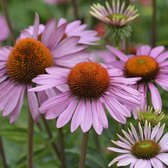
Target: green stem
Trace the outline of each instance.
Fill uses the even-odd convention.
[[[85,168],[85,164],[87,152],[88,137],[89,133],[90,132],[85,132],[87,133],[83,133],[82,141],[81,148],[80,157],[79,168]]]
[[[16,41],[14,34],[14,33],[10,19],[8,13],[7,4],[7,0],[1,0],[1,4],[4,14],[6,20],[9,30],[11,38],[13,43],[15,43],[15,39]]]
[[[152,6],[153,10],[152,14],[153,12],[152,17],[152,24],[151,27],[152,25],[151,30],[152,35],[151,36],[151,43],[152,47],[155,47],[156,45],[156,39],[157,25],[157,0],[152,0]]]
[[[44,125],[49,138],[50,139],[54,138],[53,137],[52,133],[46,120],[44,117],[45,116],[42,116],[42,120]],[[52,144],[53,149],[58,157],[60,159],[61,159],[60,152],[57,146],[53,141]]]
[[[64,138],[63,129],[61,128],[58,129],[59,135],[60,147],[60,151],[61,163],[61,165],[62,163],[61,168],[66,168],[66,164],[65,151]]]
[[[1,135],[0,137],[0,152],[2,160],[3,166],[4,168],[8,168],[8,167],[5,155],[3,141]]]
[[[34,122],[31,115],[30,111],[28,111],[28,147],[27,151],[28,149],[27,164],[27,168],[33,168],[33,142],[34,128]]]

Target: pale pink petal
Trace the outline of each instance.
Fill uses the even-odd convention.
[[[101,102],[97,101],[97,103],[96,107],[98,116],[100,121],[104,128],[108,128],[108,121],[107,117],[105,113],[105,111]]]
[[[115,48],[111,46],[106,45],[108,46],[107,47],[109,50],[110,51],[119,58],[121,59],[119,60],[123,60],[121,61],[126,62],[128,59],[128,57],[120,51]]]
[[[10,123],[13,124],[11,123],[15,122],[19,115],[21,110],[21,108],[23,104],[24,95],[25,89],[23,89],[21,94],[20,97],[20,98],[16,107],[12,113],[11,114],[9,118],[10,118]]]
[[[76,98],[72,98],[72,99],[69,105],[65,110],[58,118],[56,126],[58,128],[60,128],[67,124],[70,120],[74,112],[78,102],[77,102]]]
[[[97,103],[96,101],[92,101],[92,108],[93,122],[93,127],[97,133],[97,134],[101,135],[102,131],[103,131],[103,127],[102,124],[99,119],[98,114],[96,107]]]
[[[155,157],[157,158],[161,161],[168,166],[168,153],[161,153]]]
[[[81,128],[83,132],[86,132],[91,128],[93,120],[92,118],[93,118],[92,114],[92,110],[91,106],[92,108],[90,100],[86,100],[86,106],[85,104],[86,108],[85,115],[81,125]]]
[[[151,51],[151,47],[147,45],[146,45],[139,47],[137,50],[137,51],[136,55],[140,56],[145,55],[149,55],[150,51]]]
[[[158,90],[154,85],[155,84],[150,83],[148,84],[151,94],[152,103],[153,105],[155,110],[161,110],[162,108],[162,102],[159,91]]]
[[[163,168],[163,165],[160,160],[156,158],[152,158],[151,161],[151,165],[152,163],[153,168]]]
[[[168,59],[168,51],[166,52],[164,52],[158,56],[156,60],[158,60],[156,61],[160,63],[167,60],[165,59]]]
[[[33,92],[28,92],[28,96],[27,94],[28,98],[28,100],[29,108],[33,118],[33,120],[37,122],[39,118],[40,115],[39,110],[39,106],[36,94]],[[27,88],[28,89],[32,88],[33,87],[29,85]]]
[[[159,56],[159,54],[160,54],[164,51],[164,47],[163,46],[160,46],[153,48],[150,53],[149,55],[153,57],[153,58],[157,58],[155,57]]]
[[[42,35],[42,39],[40,40],[46,45],[44,46],[48,46],[48,42],[52,36],[54,32],[56,29],[56,23],[55,19],[51,19],[46,25],[44,31]]]
[[[78,105],[76,109],[72,118],[71,125],[71,132],[74,132],[79,126],[79,124],[80,126],[83,120],[85,115],[85,110],[86,112],[85,107],[86,109],[84,100],[80,100]]]
[[[35,18],[33,28],[33,38],[38,39],[38,35],[39,21],[39,16],[36,12],[35,14]]]

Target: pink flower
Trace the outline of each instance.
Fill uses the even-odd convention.
[[[55,20],[50,20],[46,25],[43,32],[41,32],[41,26],[39,26],[39,19],[38,15],[36,15],[33,28],[32,29],[32,34],[25,30],[21,36],[18,40],[13,48],[9,47],[0,48],[0,82],[0,91],[1,95],[0,100],[0,109],[4,116],[9,116],[11,124],[15,121],[20,113],[23,102],[24,95],[27,94],[29,107],[34,120],[37,121],[39,117],[38,102],[36,95],[32,92],[27,92],[28,89],[32,88],[32,79],[38,75],[46,73],[45,68],[53,66],[59,66],[70,67],[82,60],[85,60],[86,56],[79,51],[83,50],[85,48],[82,46],[77,46],[80,37],[69,37],[65,39],[62,39],[64,35],[66,24],[57,27]],[[44,94],[40,93],[40,100],[44,99]]]
[[[122,2],[119,0],[115,1],[112,1],[110,5],[108,1],[106,1],[104,6],[98,3],[91,6],[90,14],[97,18],[98,19],[109,25],[113,27],[117,27],[120,28],[125,26],[139,16],[137,9],[135,9],[134,5],[132,5],[126,6],[125,2]]]
[[[121,76],[122,74],[121,70],[117,69],[108,69],[104,66],[100,64],[93,62],[83,62],[76,65],[71,69],[57,68],[47,68],[46,70],[48,74],[40,75],[33,80],[38,86],[30,90],[30,92],[35,91],[39,91],[46,90],[50,88],[60,90],[63,92],[56,95],[44,102],[40,108],[41,113],[45,114],[46,119],[53,119],[58,118],[56,126],[59,128],[65,126],[71,119],[71,132],[73,132],[80,126],[83,132],[87,132],[92,126],[98,134],[102,134],[103,128],[108,128],[108,123],[107,118],[105,113],[105,109],[107,109],[111,116],[117,121],[121,123],[126,123],[126,117],[130,117],[130,112],[127,108],[123,103],[123,101],[138,105],[140,102],[140,93],[132,88],[127,86],[129,84],[134,84],[140,78],[133,78],[127,79]]]
[[[1,42],[7,39],[9,35],[9,31],[5,18],[2,16],[0,16],[0,32],[1,30],[0,35],[0,42]]]
[[[168,52],[165,52],[163,46],[159,46],[152,49],[149,46],[145,45],[140,47],[137,50],[136,55],[130,56],[126,56],[125,54],[111,46],[108,46],[109,51],[120,59],[120,61],[117,61],[111,62],[110,66],[111,65],[116,66],[122,70],[124,74],[124,76],[128,78],[133,77],[141,77],[141,80],[136,84],[133,87],[137,89],[144,94],[144,102],[142,106],[142,110],[147,104],[146,105],[147,95],[147,91],[149,90],[151,94],[151,99],[155,110],[161,110],[162,108],[162,102],[159,91],[158,92],[157,85],[158,85],[162,87],[163,89],[168,91],[168,81],[165,79],[168,79],[168,72],[167,74],[168,62],[167,60],[168,56]]]
[[[114,141],[112,139],[112,143],[115,144],[115,147],[108,147],[108,150],[112,151],[113,153],[115,152],[120,153],[120,155],[111,161],[108,166],[112,166],[114,163],[118,162],[116,167],[126,166],[130,165],[130,168],[165,168],[165,164],[166,165],[168,166],[168,140],[167,142],[168,137],[168,133],[164,134],[163,135],[165,124],[161,126],[159,122],[152,130],[150,123],[146,122],[144,128],[139,124],[139,129],[137,132],[135,127],[131,124],[130,125],[130,129],[127,131],[122,130],[123,135],[122,136],[118,135],[119,139],[120,140]]]

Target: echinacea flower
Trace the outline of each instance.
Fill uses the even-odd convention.
[[[0,48],[0,75],[0,94],[1,92],[0,101],[0,109],[4,116],[9,116],[11,124],[17,119],[20,112],[23,102],[24,95],[27,94],[29,107],[31,113],[34,120],[37,121],[39,117],[38,105],[38,101],[35,93],[26,91],[33,87],[32,79],[38,75],[46,73],[45,68],[53,66],[60,66],[69,67],[86,58],[83,53],[77,54],[84,48],[81,46],[77,46],[80,37],[71,37],[63,39],[66,23],[59,27],[56,27],[56,23],[55,20],[52,20],[47,23],[43,31],[40,35],[38,34],[39,30],[39,19],[38,15],[36,15],[33,28],[33,35],[28,32],[24,33],[24,38],[20,38],[16,43],[13,48],[9,47]]]
[[[6,20],[5,20],[4,16],[0,16],[0,42],[1,42],[7,39],[9,35],[9,31]]]
[[[120,153],[120,155],[111,161],[108,166],[110,167],[111,166],[117,162],[117,167],[126,166],[130,165],[130,168],[165,168],[165,164],[166,165],[168,166],[168,140],[167,142],[168,137],[168,133],[164,134],[164,130],[165,124],[161,125],[159,122],[154,128],[151,128],[151,124],[146,122],[144,127],[143,129],[141,125],[140,122],[138,128],[139,128],[138,132],[135,127],[131,124],[130,125],[130,130],[128,127],[128,131],[121,130],[124,136],[118,135],[119,140],[115,141],[112,140],[112,143],[115,144],[115,147],[108,147],[108,151],[109,150],[113,152]]]
[[[45,114],[46,119],[54,119],[58,117],[56,127],[60,128],[67,124],[71,119],[71,132],[74,132],[80,125],[83,132],[87,132],[92,126],[98,134],[101,134],[103,129],[108,127],[108,123],[107,118],[105,113],[105,109],[107,109],[111,116],[117,121],[124,124],[126,121],[126,117],[130,117],[131,113],[122,102],[122,100],[129,102],[133,104],[139,104],[140,102],[141,96],[139,92],[126,85],[129,84],[133,84],[139,79],[137,78],[128,79],[121,77],[122,74],[120,70],[116,69],[108,69],[104,66],[98,63],[94,62],[81,62],[70,69],[56,68],[55,67],[46,69],[48,74],[40,75],[32,80],[38,86],[29,90],[30,92],[35,91],[39,91],[48,89],[53,88],[62,89],[62,93],[52,97],[42,104],[40,108],[41,113]]]
[[[130,5],[127,7],[126,8],[125,2],[121,3],[120,0],[112,0],[112,4],[110,7],[110,5],[106,0],[105,4],[107,4],[104,6],[98,3],[99,4],[94,4],[91,6],[91,10],[90,12],[93,16],[109,25],[113,27],[123,27],[127,25],[128,25],[128,23],[135,19],[135,18],[139,16],[137,9],[135,9],[134,5]]]
[[[115,65],[123,71],[125,77],[129,78],[136,77],[141,77],[141,79],[136,85],[132,86],[142,92],[144,96],[144,102],[142,106],[144,107],[148,104],[146,103],[147,97],[147,93],[150,89],[152,104],[155,110],[162,110],[162,102],[159,91],[158,92],[157,85],[158,85],[162,87],[163,89],[168,91],[168,72],[167,74],[168,62],[167,60],[168,56],[168,52],[164,51],[164,47],[163,46],[159,46],[154,48],[149,47],[151,46],[144,45],[142,46],[137,48],[137,51],[135,55],[129,56],[126,55],[122,52],[111,46],[106,47],[111,51],[111,53],[119,58],[121,60],[112,62],[111,63],[110,65],[116,66]]]

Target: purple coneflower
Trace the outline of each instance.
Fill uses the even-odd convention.
[[[0,101],[0,109],[5,117],[9,115],[10,121],[12,123],[16,120],[20,112],[23,102],[24,96],[26,92],[28,96],[28,102],[31,113],[34,120],[37,121],[39,117],[38,105],[38,101],[35,93],[26,91],[32,87],[32,79],[38,75],[46,73],[45,68],[53,66],[61,66],[68,67],[72,66],[85,58],[84,54],[77,54],[77,52],[83,50],[84,46],[77,46],[80,37],[71,37],[63,39],[66,27],[66,23],[58,27],[57,28],[55,20],[49,21],[44,28],[44,30],[40,35],[39,32],[42,29],[39,29],[39,19],[38,15],[36,15],[34,24],[33,29],[33,33],[31,34],[27,31],[24,32],[24,38],[21,38],[18,40],[13,48],[0,48],[0,75],[0,94],[1,92]]]
[[[105,113],[105,109],[107,109],[111,116],[117,121],[124,124],[126,121],[126,117],[130,117],[131,113],[122,102],[123,99],[126,102],[132,103],[136,105],[140,103],[140,96],[139,92],[126,85],[129,84],[134,84],[140,78],[134,78],[130,79],[122,77],[122,72],[118,69],[108,69],[102,65],[94,62],[83,62],[76,65],[71,69],[55,68],[47,68],[46,70],[48,74],[40,75],[33,80],[33,82],[39,85],[35,88],[31,89],[30,92],[35,91],[39,91],[48,89],[53,88],[62,89],[63,93],[58,94],[58,95],[51,98],[44,102],[40,108],[40,111],[45,114],[46,119],[53,119],[58,118],[56,126],[59,128],[65,126],[71,119],[71,132],[75,131],[80,125],[83,132],[87,132],[92,126],[98,134],[101,134],[103,129],[108,127],[108,123],[107,118]]]
[[[144,101],[143,107],[147,106],[146,105],[147,96],[147,91],[150,90],[152,102],[153,106],[155,110],[161,110],[162,108],[162,102],[159,91],[158,90],[156,86],[157,83],[160,86],[164,89],[168,91],[168,81],[165,79],[168,79],[168,72],[167,74],[168,62],[167,60],[168,56],[168,52],[165,52],[163,46],[159,46],[152,49],[152,48],[146,45],[142,46],[137,49],[136,55],[130,56],[128,56],[123,53],[115,48],[111,46],[108,46],[109,51],[110,51],[120,59],[120,61],[115,61],[110,64],[116,66],[121,69],[123,70],[124,76],[128,78],[133,77],[141,77],[141,79],[134,87],[144,94]]]
[[[110,162],[108,166],[112,166],[114,163],[118,162],[117,167],[130,165],[130,168],[165,168],[165,164],[166,165],[168,166],[168,140],[167,142],[168,137],[168,133],[164,134],[163,135],[165,124],[161,126],[159,122],[154,128],[151,128],[151,124],[146,122],[144,127],[143,129],[140,123],[139,124],[139,131],[136,131],[135,127],[131,124],[130,125],[130,130],[129,127],[127,132],[123,130],[122,131],[124,136],[122,136],[118,135],[119,140],[115,141],[112,140],[112,143],[116,145],[118,147],[108,147],[108,150],[115,152],[120,153],[120,156],[117,157]]]
[[[127,8],[124,1],[121,5],[121,3],[120,0],[113,0],[112,3],[111,7],[110,5],[106,0],[106,5],[105,7],[98,3],[99,4],[94,4],[91,6],[91,10],[90,13],[95,17],[109,25],[115,27],[121,27],[126,26],[126,25],[137,17],[139,16],[139,15],[133,5],[129,5]]]

